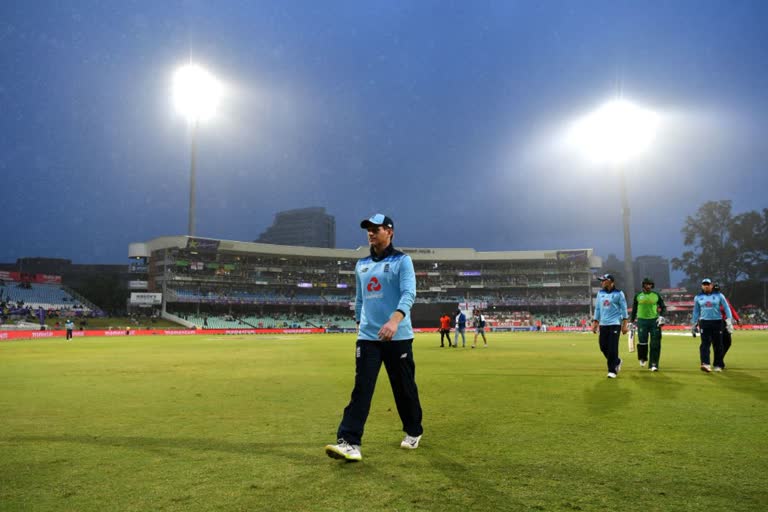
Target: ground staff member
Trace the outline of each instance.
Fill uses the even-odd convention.
[[[599,346],[606,359],[608,371],[607,378],[616,378],[621,368],[621,360],[619,356],[619,340],[620,334],[627,334],[627,308],[626,299],[623,292],[615,288],[615,278],[610,274],[606,274],[600,277],[602,288],[597,294],[595,304],[595,310],[592,329],[593,333],[597,333],[599,327]]]
[[[662,297],[657,292],[652,290],[655,284],[651,278],[645,277],[642,282],[642,291],[635,294],[630,322],[636,323],[638,332],[637,352],[640,365],[644,366],[650,361],[650,371],[658,371],[660,356],[662,331],[661,327],[665,321],[663,316],[666,312],[666,307]],[[649,336],[650,338],[650,358],[649,355]]]
[[[394,225],[391,218],[379,213],[361,222],[361,227],[367,230],[371,255],[358,261],[356,267],[356,291],[355,316],[359,326],[356,347],[356,365],[355,382],[350,401],[345,409],[337,433],[337,444],[325,446],[325,451],[330,457],[352,461],[361,460],[360,446],[378,375],[382,361],[388,374],[396,405],[406,435],[401,443],[401,448],[412,449],[418,448],[422,433],[422,411],[415,379],[415,366],[412,350],[413,332],[410,313],[416,294],[415,273],[411,257],[393,248]]]
[[[451,318],[448,314],[444,314],[444,315],[440,317],[440,335],[441,347],[444,347],[444,340],[447,340],[449,345],[447,346],[451,347],[450,331],[451,327]]]
[[[724,367],[722,338],[723,322],[721,311],[721,305],[726,316],[725,322],[729,324],[732,322],[732,315],[725,297],[721,294],[713,291],[713,284],[711,278],[704,278],[701,284],[702,292],[694,297],[693,323],[692,330],[699,326],[700,334],[700,366],[701,370],[708,373],[713,371],[710,361],[710,345],[714,352],[714,371],[719,372]]]

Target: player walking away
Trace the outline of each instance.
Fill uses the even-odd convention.
[[[66,335],[66,341],[70,341],[72,339],[73,335],[74,323],[71,319],[67,319],[65,323]]]
[[[392,244],[394,225],[392,219],[382,214],[377,214],[361,222],[361,228],[366,229],[370,246],[370,255],[358,261],[355,268],[356,285],[355,317],[358,324],[358,338],[356,342],[355,379],[350,401],[343,413],[343,417],[337,431],[337,444],[324,447],[328,457],[350,461],[362,460],[360,446],[379,371],[383,362],[388,375],[405,436],[400,445],[404,449],[417,449],[422,435],[422,411],[415,379],[415,366],[412,349],[413,335],[410,313],[416,294],[416,279],[412,260],[409,256],[395,249]]]
[[[627,334],[627,308],[626,299],[623,292],[615,288],[615,278],[610,274],[605,274],[600,277],[602,288],[597,294],[595,302],[595,311],[592,326],[593,333],[597,333],[599,327],[599,343],[600,349],[606,359],[608,371],[607,378],[616,378],[621,368],[622,361],[619,357],[619,342],[620,334]]]
[[[702,292],[694,297],[693,322],[693,330],[698,325],[700,333],[700,366],[701,370],[708,373],[712,372],[713,368],[710,364],[710,345],[714,350],[714,372],[721,372],[724,365],[723,358],[723,344],[722,339],[723,323],[722,314],[726,315],[725,323],[732,326],[732,316],[730,308],[724,296],[720,293],[713,290],[713,281],[709,278],[704,278],[701,284]],[[721,314],[721,305],[723,309]]]
[[[484,342],[484,347],[487,348],[487,341],[485,333],[485,328],[486,324],[485,317],[481,314],[479,310],[474,310],[473,315],[473,326],[475,329],[475,334],[473,342],[470,348],[475,348],[477,341],[478,335],[481,335]]]
[[[456,312],[455,321],[454,346],[454,348],[458,346],[458,338],[460,333],[462,340],[462,347],[465,348],[466,344],[465,334],[466,324],[466,316],[459,308]]]
[[[722,369],[725,370],[726,366],[724,359],[732,344],[733,322],[728,322],[723,306],[721,306],[721,315],[724,326],[722,334],[723,356],[723,361]],[[730,310],[734,321],[740,325],[741,321],[739,315],[724,295],[723,295]],[[713,291],[720,293],[720,288],[718,283],[713,283]]]
[[[647,277],[642,280],[642,290],[635,295],[630,322],[637,327],[637,352],[640,365],[644,367],[650,361],[650,371],[658,371],[661,347],[662,327],[665,322],[666,307],[662,297],[654,289],[655,283],[651,278]],[[649,336],[650,338],[650,358],[649,355]]]
[[[444,347],[444,340],[448,340],[449,347],[451,347],[450,328],[451,330],[451,318],[448,314],[444,314],[444,315],[440,317],[440,337],[441,347]]]

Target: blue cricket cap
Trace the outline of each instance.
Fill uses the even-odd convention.
[[[394,224],[391,218],[381,213],[377,213],[369,218],[362,221],[360,225],[362,229],[368,229],[369,226],[382,226],[394,229]]]

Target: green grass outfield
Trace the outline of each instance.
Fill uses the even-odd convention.
[[[604,360],[593,334],[490,334],[490,349],[440,349],[437,334],[419,335],[414,344],[425,431],[419,450],[400,450],[401,430],[385,371],[381,372],[364,440],[362,463],[347,463],[327,458],[322,448],[331,441],[350,393],[354,374],[354,335],[182,336],[0,342],[0,511],[209,510],[364,511],[387,510],[466,511],[470,510],[595,511],[768,511],[768,333],[736,332],[726,373],[706,375],[698,370],[698,337],[665,334],[660,373],[651,373],[626,352],[626,336],[620,343],[625,366],[618,379],[607,380]]]

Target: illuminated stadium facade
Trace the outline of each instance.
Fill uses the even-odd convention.
[[[132,267],[139,282],[146,281],[147,294],[159,294],[163,312],[200,319],[201,315],[294,312],[350,315],[355,295],[355,262],[368,254],[368,246],[351,249],[328,249],[174,236],[129,245],[129,257],[133,259]],[[432,304],[444,310],[451,305],[470,311],[476,308],[484,309],[488,315],[510,315],[521,311],[529,312],[588,316],[591,312],[593,270],[602,264],[591,249],[480,252],[469,248],[398,248],[412,257],[417,277],[417,304],[414,308],[414,323],[417,323],[415,311]],[[435,313],[428,313],[431,322]]]

